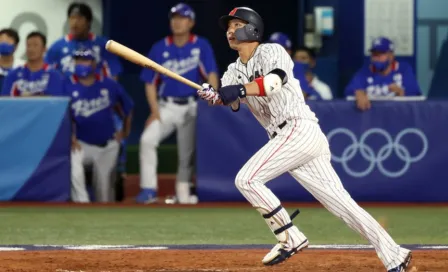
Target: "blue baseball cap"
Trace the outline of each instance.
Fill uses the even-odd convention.
[[[82,59],[95,60],[95,57],[92,50],[90,49],[79,49],[74,52],[73,51],[72,57],[75,59]]]
[[[393,52],[394,50],[394,45],[392,41],[387,38],[383,37],[377,37],[379,38],[375,38],[372,42],[370,50],[372,53],[372,51],[384,53],[387,52]]]
[[[169,19],[170,18],[175,14],[177,14],[181,16],[191,18],[189,19],[195,20],[195,14],[193,9],[188,5],[183,3],[180,3],[171,8],[169,15]]]
[[[276,32],[270,35],[269,42],[273,43],[277,43],[283,46],[285,49],[290,50],[292,47],[292,43],[288,36],[285,34],[280,32]]]

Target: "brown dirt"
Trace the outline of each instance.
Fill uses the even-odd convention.
[[[65,251],[50,251],[4,252],[0,253],[0,271],[5,272],[13,271],[18,272],[44,271],[61,272],[107,272],[182,271],[278,271],[286,272],[291,271],[299,272],[304,271],[360,272],[365,271],[372,272],[386,271],[373,251],[313,250],[304,251],[293,257],[285,263],[274,267],[264,267],[260,261],[267,252],[263,250],[168,250],[146,251],[135,250],[105,251],[77,251],[67,250]],[[414,257],[412,265],[417,267],[419,272],[426,271],[436,272],[448,271],[448,251],[426,251],[414,251]]]

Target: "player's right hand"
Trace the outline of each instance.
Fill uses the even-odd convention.
[[[76,137],[72,137],[72,141],[71,148],[74,152],[75,151],[81,150],[81,146],[77,140]]]
[[[153,121],[158,120],[160,121],[160,114],[157,110],[156,112],[152,112],[148,118],[146,122],[145,127],[149,126]]]
[[[365,91],[358,90],[357,92],[356,90],[355,96],[357,108],[363,111],[367,110],[371,108],[371,103]]]

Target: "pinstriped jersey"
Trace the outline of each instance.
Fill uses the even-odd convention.
[[[292,59],[281,45],[270,43],[265,44],[259,44],[250,60],[244,65],[239,58],[233,63],[229,65],[227,70],[221,79],[222,86],[241,84],[246,84],[261,76],[267,75],[271,71],[278,68],[286,72],[288,78],[287,83],[282,86],[281,90],[268,97],[252,96],[248,96],[241,101],[246,104],[259,122],[267,131],[271,133],[282,123],[286,120],[297,119],[311,120],[317,122],[318,120],[305,101],[299,81],[293,76],[293,69],[294,65]]]

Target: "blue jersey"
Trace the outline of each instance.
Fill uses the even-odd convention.
[[[403,89],[405,96],[418,96],[422,94],[419,86],[410,66],[407,63],[395,61],[392,64],[392,71],[387,75],[383,75],[375,71],[375,69],[370,65],[366,65],[357,72],[345,90],[345,96],[353,96],[356,90],[364,90],[370,97],[387,96],[395,96],[395,93],[391,92],[388,86],[392,84],[395,84]]]
[[[63,90],[63,76],[57,71],[50,68],[48,64],[45,64],[40,70],[33,72],[25,65],[9,72],[5,78],[3,84],[1,94],[5,96],[42,95],[60,95]]]
[[[6,68],[0,67],[0,90],[2,90],[2,88],[5,78],[10,71],[14,69],[10,68]]]
[[[201,83],[207,80],[209,74],[213,72],[217,73],[217,67],[211,46],[207,40],[201,37],[195,35],[191,35],[188,43],[181,47],[177,47],[173,42],[173,37],[168,37],[159,41],[153,45],[148,55],[150,59],[170,70],[194,82]],[[159,96],[165,97],[169,96],[178,97],[196,96],[196,90],[178,81],[149,69],[144,69],[141,73],[141,80],[147,83],[154,84],[158,87]]]
[[[302,91],[307,95],[306,99],[313,100],[322,100],[322,98],[318,92],[310,85],[306,79],[306,74],[305,65],[299,62],[294,61],[293,73],[295,78],[299,80]]]
[[[109,77],[116,76],[121,73],[122,67],[119,58],[105,49],[105,45],[107,42],[107,38],[90,33],[87,40],[76,40],[70,34],[56,41],[48,50],[45,57],[46,62],[67,76],[74,74],[74,62],[72,56],[73,52],[81,48],[88,48],[93,51],[97,64],[97,73],[105,77]]]
[[[118,105],[121,109],[124,115],[128,115],[133,107],[133,103],[120,84],[112,79],[98,75],[95,83],[90,86],[85,86],[79,83],[77,76],[73,75],[65,82],[65,95],[71,96],[71,109],[73,118],[76,124],[76,133],[77,139],[89,144],[96,145],[103,145],[113,138],[116,131],[114,116]]]

